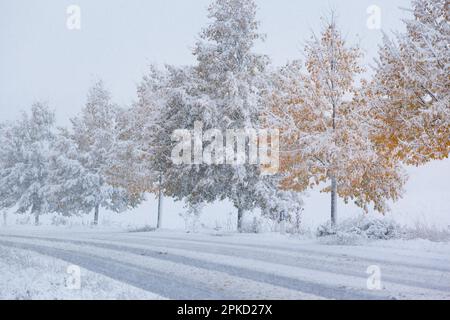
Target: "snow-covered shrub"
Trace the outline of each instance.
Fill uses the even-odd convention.
[[[259,217],[254,216],[252,220],[250,221],[244,221],[242,225],[242,229],[241,232],[246,233],[261,233],[263,230],[263,220]]]
[[[70,220],[66,217],[61,215],[53,215],[51,219],[51,225],[56,226],[66,226],[70,224]]]
[[[152,232],[153,232],[157,229],[156,228],[148,225],[146,225],[142,227],[138,227],[130,228],[128,231],[128,232],[133,233]]]
[[[16,220],[16,224],[19,225],[27,225],[31,224],[32,218],[30,215],[26,214],[24,215],[17,215]]]
[[[287,224],[286,232],[292,234],[300,234],[304,233],[304,230],[302,226],[302,211],[298,212],[294,212],[296,213],[290,215],[290,218],[288,226]]]
[[[354,233],[337,232],[336,234],[320,238],[320,242],[321,244],[332,245],[354,245],[363,244],[366,239],[365,237]]]
[[[186,211],[179,213],[179,216],[184,219],[185,225],[185,230],[188,232],[194,232],[194,233],[198,232],[198,230],[200,222],[200,218],[204,204],[200,203],[201,204],[193,204],[187,203],[185,207]]]
[[[434,225],[430,225],[419,221],[415,223],[414,227],[406,227],[403,232],[402,237],[407,240],[416,239],[422,239],[429,240],[435,242],[441,242],[450,241],[450,226],[440,228]]]
[[[402,226],[390,219],[384,218],[377,218],[363,216],[346,220],[332,228],[330,221],[318,227],[316,234],[317,238],[321,238],[321,242],[339,244],[345,244],[356,243],[365,239],[376,240],[405,239],[405,240],[422,239],[437,242],[446,241],[450,241],[450,226],[445,226],[440,228],[434,225],[429,225],[423,222],[418,222],[412,227]]]
[[[346,244],[355,243],[361,240],[367,239],[376,240],[384,240],[401,238],[403,233],[402,228],[398,224],[391,220],[383,218],[372,218],[365,216],[361,216],[361,217],[345,220],[341,223],[333,227],[329,221],[327,223],[318,227],[316,234],[318,238],[328,237],[332,240],[335,240],[339,244]]]
[[[364,222],[361,226],[361,228],[365,234],[369,239],[379,239],[384,240],[393,239],[401,237],[402,229],[400,225],[391,220],[381,219],[375,219],[368,221]]]
[[[331,223],[331,222],[328,221],[328,222],[319,226],[316,233],[317,237],[323,237],[336,234],[336,228],[333,227]]]

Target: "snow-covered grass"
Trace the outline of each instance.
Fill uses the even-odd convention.
[[[288,236],[300,240],[316,239],[320,244],[335,245],[361,245],[376,240],[404,239],[408,240],[423,239],[435,242],[450,242],[450,226],[432,224],[423,220],[418,220],[408,225],[401,224],[390,217],[385,217],[378,215],[359,215],[352,218],[344,219],[333,229],[328,221],[317,228],[312,228],[308,226],[302,226],[298,229],[286,228]],[[155,225],[144,220],[132,223],[125,223],[126,219],[122,221],[115,221],[109,213],[104,214],[108,217],[101,220],[100,226],[93,226],[88,217],[59,217],[55,215],[46,215],[41,217],[41,226],[34,226],[32,217],[28,215],[9,215],[7,229],[38,231],[66,230],[70,232],[89,232],[93,231],[142,233],[156,231]],[[274,236],[281,233],[279,223],[269,221],[259,218],[257,214],[249,214],[244,221],[244,234],[264,234]],[[165,229],[163,230],[184,231],[189,233],[210,234],[221,236],[236,234],[235,227],[230,218],[229,227],[218,226],[213,227],[202,224],[194,230],[187,230],[183,228]],[[1,225],[0,230],[6,228]]]
[[[391,219],[368,216],[358,216],[360,217],[347,219],[335,226],[331,226],[329,222],[318,227],[316,234],[320,243],[325,244],[352,245],[362,244],[372,240],[385,240],[400,239],[409,240],[422,239],[437,242],[443,242],[450,241],[450,227],[439,227],[421,222],[417,222],[414,226],[403,226]]]
[[[160,296],[120,282],[99,274],[80,268],[80,285],[78,289],[76,282],[71,283],[72,276],[76,274],[69,263],[53,258],[45,256],[29,251],[0,246],[0,299],[24,299],[28,300],[55,299],[61,300],[96,299],[164,299]]]
[[[156,230],[156,228],[148,225],[146,225],[142,227],[132,227],[128,229],[128,232],[134,233],[147,232],[152,232]]]
[[[417,221],[414,226],[410,227],[404,227],[404,238],[409,239],[423,239],[432,241],[437,242],[441,242],[450,241],[450,226],[443,226],[439,227],[435,225]]]

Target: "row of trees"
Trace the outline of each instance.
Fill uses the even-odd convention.
[[[243,212],[257,208],[272,219],[297,221],[302,208],[301,192],[316,185],[327,183],[323,191],[331,193],[331,223],[337,222],[337,197],[352,201],[367,211],[370,206],[383,213],[388,210],[387,201],[399,199],[406,177],[400,163],[422,164],[434,159],[447,158],[450,150],[449,61],[450,30],[445,0],[422,0],[413,2],[414,19],[406,22],[408,31],[392,40],[385,37],[374,76],[369,80],[360,80],[365,70],[361,64],[362,52],[358,47],[348,46],[340,33],[333,16],[326,24],[320,35],[313,35],[305,48],[305,63],[294,61],[280,68],[271,67],[269,57],[254,52],[254,44],[265,37],[258,32],[255,3],[251,0],[214,0],[209,9],[210,24],[202,31],[193,51],[196,65],[179,67],[166,66],[162,71],[153,66],[137,88],[137,100],[130,108],[121,108],[114,104],[100,81],[89,92],[86,105],[79,116],[71,120],[71,128],[55,128],[54,115],[45,105],[37,104],[17,122],[2,124],[0,128],[0,208],[16,207],[18,212],[32,212],[38,221],[40,214],[50,212],[68,215],[95,212],[94,223],[98,223],[98,214],[100,206],[118,212],[137,206],[148,192],[159,196],[158,227],[161,221],[161,203],[163,195],[184,201],[192,208],[198,208],[203,203],[229,199],[238,211],[238,230],[242,229]],[[171,138],[174,130],[194,127],[194,122],[200,122],[209,130],[278,128],[281,132],[281,171],[273,175],[262,175],[260,167],[252,165],[231,166],[220,164],[175,165],[170,158],[175,143]]]
[[[32,106],[30,114],[24,113],[19,121],[2,125],[1,132],[1,168],[0,207],[5,208],[15,207],[18,213],[31,212],[35,217],[35,223],[39,224],[39,216],[44,213],[57,212],[66,215],[95,212],[95,225],[98,221],[99,208],[103,207],[116,211],[123,211],[138,204],[141,200],[140,195],[133,194],[113,183],[108,175],[114,155],[118,128],[117,124],[123,111],[111,103],[109,96],[99,82],[90,91],[87,103],[80,116],[71,120],[72,124],[71,129],[61,128],[56,129],[54,113],[45,105],[37,103]]]

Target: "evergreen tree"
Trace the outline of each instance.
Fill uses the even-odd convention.
[[[52,158],[52,166],[55,173],[52,177],[53,195],[56,210],[65,214],[86,213],[94,212],[94,224],[97,225],[99,220],[99,211],[101,207],[118,212],[123,211],[138,204],[141,199],[140,194],[132,194],[118,184],[112,175],[116,156],[116,142],[118,138],[118,120],[121,114],[120,108],[111,102],[110,94],[104,87],[103,82],[98,82],[90,89],[85,107],[79,116],[72,119],[72,125],[70,130],[62,130],[55,145],[55,151]]]
[[[24,112],[21,119],[13,123],[3,124],[1,129],[0,168],[0,209],[9,209],[14,207],[17,213],[24,213],[29,212],[35,216],[35,225],[39,225],[39,216],[50,211],[49,190],[50,186],[48,178],[50,170],[49,165],[49,155],[55,138],[54,125],[54,113],[45,105],[41,103],[36,103],[32,106],[30,114]]]

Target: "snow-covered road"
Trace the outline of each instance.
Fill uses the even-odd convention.
[[[362,246],[333,246],[320,244],[313,240],[300,240],[278,235],[244,235],[188,234],[173,232],[132,233],[104,231],[41,231],[37,228],[24,231],[16,229],[0,229],[0,246],[29,250],[66,261],[91,271],[170,299],[414,299],[450,299],[450,244],[421,241],[393,241],[372,243]],[[371,275],[367,273],[369,267],[373,270],[380,270],[381,290],[368,289],[367,282]]]

